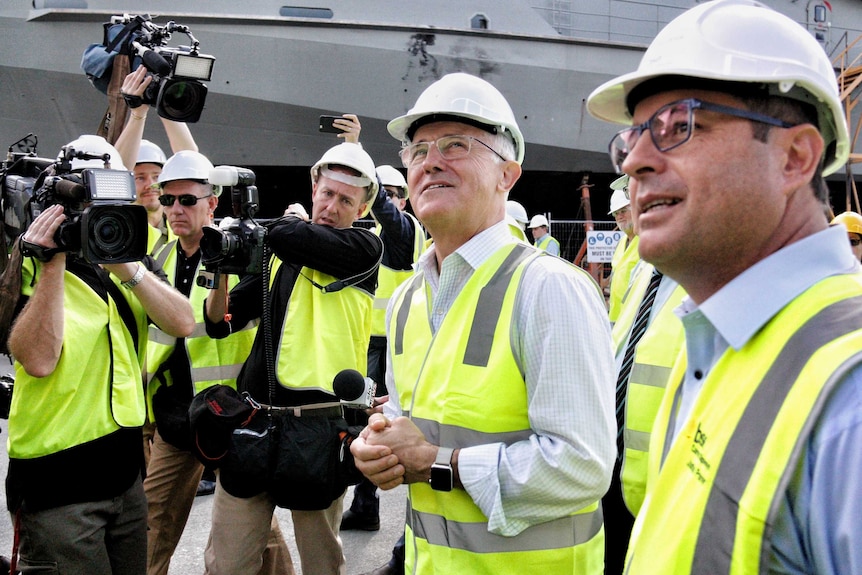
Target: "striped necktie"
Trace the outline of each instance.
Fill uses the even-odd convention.
[[[618,428],[617,437],[618,457],[622,458],[624,451],[624,439],[625,411],[627,388],[633,364],[634,354],[638,343],[646,331],[649,321],[650,314],[663,274],[659,271],[654,269],[643,298],[640,304],[633,324],[620,368],[616,388],[616,416]]]

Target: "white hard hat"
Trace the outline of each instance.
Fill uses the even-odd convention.
[[[110,168],[117,170],[127,170],[117,149],[101,136],[93,135],[83,135],[67,144],[64,148],[72,148],[77,152],[84,152],[94,155],[99,155],[110,154]],[[102,169],[106,167],[104,161],[100,159],[92,159],[88,160],[80,159],[73,159],[71,163],[71,169],[74,171],[90,168]]]
[[[204,155],[192,150],[182,150],[171,156],[165,163],[158,179],[159,184],[163,185],[169,182],[179,180],[191,180],[206,184],[209,183],[210,172],[213,170],[214,166]],[[213,186],[213,194],[218,197],[221,192],[221,186]]]
[[[528,228],[531,229],[544,226],[545,227],[550,227],[547,218],[543,215],[539,214],[534,216],[533,216],[529,223]]]
[[[490,127],[496,128],[501,133],[508,132],[513,140],[516,152],[516,161],[521,164],[524,158],[524,139],[511,108],[505,98],[493,85],[482,79],[465,73],[451,73],[427,87],[418,98],[414,106],[404,115],[390,121],[387,127],[390,134],[400,141],[405,142],[412,136],[411,129],[418,120],[427,118],[426,123],[438,116],[443,121],[452,116],[469,121],[466,123],[477,124],[484,129]]]
[[[380,185],[387,186],[392,186],[400,188],[404,191],[404,198],[408,198],[408,188],[406,180],[401,173],[397,169],[390,165],[382,165],[376,167],[376,174],[379,180]]]
[[[370,204],[378,192],[379,187],[373,160],[362,147],[354,143],[344,142],[329,149],[324,154],[311,168],[312,181],[316,182],[322,169],[332,165],[340,165],[356,170],[361,174],[352,185],[368,189],[364,201]]]
[[[612,194],[610,200],[610,209],[607,215],[612,215],[620,210],[629,206],[630,204],[630,200],[623,189],[617,189]]]
[[[508,200],[506,204],[506,209],[507,215],[511,216],[514,220],[522,226],[527,224],[529,221],[526,210],[519,202],[512,200]]]
[[[697,5],[674,19],[660,31],[643,56],[637,71],[624,75],[605,83],[592,92],[587,101],[588,110],[595,117],[615,123],[632,124],[631,109],[636,102],[627,102],[633,90],[648,80],[665,76],[677,76],[723,82],[747,82],[766,85],[771,94],[807,102],[817,108],[820,131],[826,143],[824,155],[824,176],[834,172],[846,162],[850,149],[848,131],[832,64],[820,44],[801,26],[789,18],[753,0],[716,0]]]
[[[139,151],[137,157],[136,164],[148,163],[157,164],[163,167],[167,159],[165,154],[159,146],[143,138],[140,143]]]

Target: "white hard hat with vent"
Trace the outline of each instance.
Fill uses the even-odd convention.
[[[624,209],[630,205],[630,201],[624,190],[615,190],[612,194],[610,200],[610,209],[607,215],[612,215],[620,210]]]
[[[139,150],[137,157],[136,164],[148,163],[157,164],[163,167],[167,160],[166,156],[162,149],[157,145],[147,140],[141,140]]]
[[[160,174],[158,179],[160,186],[172,181],[183,180],[189,180],[207,184],[214,166],[204,155],[192,150],[184,150],[176,153],[166,161]],[[221,187],[213,185],[213,194],[218,197],[221,192]]]
[[[612,215],[616,212],[630,205],[630,199],[627,190],[629,182],[629,175],[623,175],[616,179],[610,184],[610,188],[615,191],[611,194],[610,203],[610,209],[607,215]]]
[[[533,216],[527,228],[531,229],[544,226],[545,227],[549,227],[549,223],[547,219],[544,215],[540,214]]]
[[[465,73],[451,73],[432,84],[422,92],[415,104],[406,114],[390,121],[387,127],[390,134],[400,141],[405,142],[409,140],[411,128],[418,120],[429,117],[428,121],[433,121],[433,116],[440,116],[441,121],[453,116],[467,120],[472,124],[478,124],[485,128],[490,127],[496,129],[498,133],[508,133],[514,142],[517,162],[521,164],[524,158],[524,139],[511,108],[505,98],[493,85],[482,79]]]
[[[78,152],[84,152],[88,154],[101,156],[108,153],[110,157],[109,161],[111,169],[127,171],[120,154],[114,146],[107,142],[103,137],[95,135],[83,135],[67,144],[65,148],[71,148]],[[106,167],[105,162],[101,159],[73,159],[71,163],[71,170],[76,171],[91,168],[102,169]]]
[[[367,189],[364,201],[370,203],[377,194],[379,187],[377,180],[377,173],[374,168],[374,161],[361,146],[348,142],[344,142],[327,150],[323,155],[311,168],[311,181],[316,183],[321,171],[331,166],[345,166],[357,171],[360,175],[344,183]]]
[[[677,76],[723,82],[744,82],[760,84],[768,88],[770,94],[804,101],[817,109],[820,131],[826,143],[824,155],[824,176],[834,172],[846,163],[850,149],[848,131],[832,64],[821,46],[809,32],[788,17],[754,0],[715,0],[695,6],[674,19],[662,29],[647,49],[637,70],[607,82],[592,92],[587,101],[588,110],[595,117],[615,123],[632,124],[629,96],[633,90],[648,80],[665,76]]]
[[[404,192],[404,198],[408,198],[408,188],[407,183],[404,177],[397,169],[390,165],[382,165],[376,167],[376,174],[379,180],[380,185],[387,186],[393,186],[402,189]]]
[[[523,205],[516,201],[512,200],[508,200],[506,204],[506,209],[507,215],[511,216],[514,220],[523,226],[529,222],[529,218]]]

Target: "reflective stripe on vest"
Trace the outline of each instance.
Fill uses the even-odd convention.
[[[523,272],[536,257],[547,257],[533,247],[515,242],[499,249],[473,273],[449,310],[437,333],[432,336],[428,316],[426,285],[420,272],[397,292],[390,324],[392,367],[400,399],[415,423],[431,443],[457,448],[502,442],[507,445],[532,437],[527,411],[526,386],[515,359],[510,336],[515,299]],[[415,562],[417,573],[539,573],[560,572],[601,573],[603,566],[603,536],[601,511],[598,502],[556,520],[529,527],[517,535],[509,537],[489,533],[487,519],[464,489],[438,493],[422,482],[409,485],[407,562],[408,572]]]
[[[765,571],[769,561],[771,529],[778,509],[818,416],[837,382],[862,361],[862,275],[842,275],[824,279],[786,306],[739,351],[729,349],[718,361],[704,383],[688,420],[684,422],[663,463],[661,451],[685,370],[685,356],[675,365],[669,388],[658,414],[651,445],[647,498],[636,522],[629,551],[627,573],[698,573],[744,575]]]

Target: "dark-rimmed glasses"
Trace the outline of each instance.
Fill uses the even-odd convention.
[[[690,140],[694,132],[694,111],[698,109],[737,117],[756,122],[788,129],[797,125],[772,117],[742,109],[710,103],[692,98],[670,103],[657,110],[646,122],[620,131],[614,136],[609,145],[609,152],[612,163],[618,173],[622,173],[622,164],[644,131],[648,131],[655,147],[662,153],[683,145]]]
[[[202,200],[212,196],[214,194],[209,194],[205,196],[199,197],[192,194],[173,195],[167,194],[159,196],[159,202],[162,206],[169,207],[173,205],[175,201],[178,201],[181,206],[195,206],[199,200]]]
[[[469,155],[473,142],[477,142],[494,153],[503,160],[507,161],[498,152],[479,139],[472,136],[462,135],[451,135],[442,137],[429,142],[419,142],[406,145],[401,149],[400,155],[404,167],[408,168],[424,161],[427,156],[431,145],[435,145],[441,156],[447,160],[454,160],[463,158]]]

